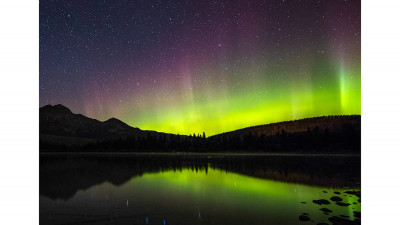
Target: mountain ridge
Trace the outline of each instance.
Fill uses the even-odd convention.
[[[39,110],[39,130],[40,134],[56,135],[61,136],[76,137],[94,139],[109,139],[125,137],[131,135],[137,135],[141,130],[138,128],[132,127],[121,121],[115,118],[111,118],[103,122],[92,118],[87,117],[81,114],[76,114],[63,105],[59,104],[54,106],[50,105],[43,106]]]
[[[93,151],[98,148],[114,151],[183,151],[187,152],[210,151],[239,151],[243,150],[264,151],[283,151],[287,152],[291,149],[296,152],[298,148],[314,152],[316,148],[327,149],[333,149],[333,151],[340,151],[349,147],[354,152],[358,152],[360,148],[361,128],[361,115],[325,116],[253,126],[211,136],[207,138],[198,136],[178,135],[153,131],[143,130],[133,127],[114,117],[104,121],[93,119],[80,114],[75,114],[65,106],[59,104],[54,106],[48,105],[39,108],[39,128],[41,148],[47,149],[56,148],[64,146],[75,151],[75,147],[89,148]],[[324,147],[324,142],[329,143]]]
[[[249,134],[257,136],[266,135],[275,135],[283,130],[289,133],[304,132],[312,129],[316,127],[320,129],[326,129],[326,128],[334,130],[340,129],[344,124],[356,124],[361,126],[361,115],[336,115],[334,116],[325,116],[306,118],[294,120],[277,122],[273,123],[266,124],[247,127],[239,129],[210,136],[209,138],[214,138],[223,135],[227,136],[236,135],[241,134],[239,135]]]
[[[264,129],[268,127],[275,127],[273,131],[270,131],[263,134],[268,135],[275,134],[283,129],[287,132],[297,132],[306,131],[307,127],[314,128],[321,120],[325,120],[325,125],[332,126],[332,121],[326,121],[327,119],[339,121],[343,118],[349,119],[355,123],[361,123],[361,115],[353,114],[351,115],[333,115],[313,117],[291,120],[277,122],[246,127],[224,132],[209,136],[210,138],[222,135],[226,135],[241,132],[245,132],[256,133],[260,136],[260,129]],[[54,111],[60,111],[69,112],[72,114],[77,115],[93,120],[98,121],[104,124],[111,124],[134,128],[140,130],[142,129],[137,127],[133,127],[127,124],[118,118],[112,117],[106,120],[102,121],[85,116],[81,114],[77,114],[73,113],[70,109],[61,104],[57,104],[53,106],[51,104],[40,107],[40,110],[44,109],[48,109],[53,107]],[[300,128],[293,130],[293,126],[288,128],[287,124],[305,122],[311,121],[313,119],[313,123],[308,124],[308,126],[304,126]],[[160,133],[165,134],[175,134],[170,133],[160,132],[152,130],[142,130],[143,131]],[[258,130],[255,132],[250,130]],[[182,136],[188,136],[187,134]]]

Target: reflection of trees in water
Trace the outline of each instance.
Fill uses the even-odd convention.
[[[207,157],[163,156],[126,156],[41,156],[40,163],[40,194],[52,198],[68,199],[78,191],[107,181],[115,185],[121,185],[134,177],[141,176],[145,173],[160,172],[172,170],[178,172],[187,169],[197,173],[201,172],[208,173],[209,169],[225,171],[227,173],[231,172],[259,178],[316,185],[341,187],[346,186],[358,186],[360,179],[360,156],[351,157],[349,156],[339,157],[317,156],[247,156]]]

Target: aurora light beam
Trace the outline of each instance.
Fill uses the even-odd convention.
[[[325,115],[361,114],[361,90],[360,1],[242,1],[109,1],[78,2],[56,1],[40,1],[40,105],[61,103],[73,111],[100,120],[116,117],[134,127],[171,133],[188,134],[205,132],[210,135],[255,125]]]

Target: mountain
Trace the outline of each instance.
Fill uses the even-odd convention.
[[[345,116],[326,116],[254,126],[212,136],[207,138],[192,136],[170,134],[153,131],[147,131],[132,127],[114,117],[103,122],[82,115],[73,113],[68,108],[62,105],[47,105],[40,108],[39,114],[40,142],[40,151],[97,152],[228,152],[242,152],[319,153],[360,153],[361,145],[361,116],[357,115]]]
[[[153,137],[169,139],[173,136],[178,136],[154,131],[145,131],[138,128],[132,127],[121,121],[115,118],[111,118],[103,122],[95,119],[89,118],[83,115],[72,113],[70,109],[60,104],[54,106],[50,105],[43,106],[39,110],[39,125],[40,141],[48,147],[49,144],[53,146],[83,146],[89,144],[95,144],[99,142],[110,142],[132,138],[138,139],[143,138]],[[181,138],[183,135],[179,135]]]
[[[100,140],[122,138],[129,136],[139,136],[142,131],[138,128],[131,127],[118,119],[112,118],[104,122],[89,118],[80,114],[74,114],[66,107],[60,104],[55,106],[47,105],[39,109],[39,133],[43,134],[67,137],[73,137]]]
[[[350,115],[348,116],[326,116],[289,121],[250,127],[233,131],[212,136],[207,139],[208,148],[223,151],[253,151],[280,153],[348,153],[361,154],[361,115]]]
[[[233,131],[215,135],[209,138],[214,138],[231,137],[238,136],[242,137],[248,135],[260,137],[261,135],[268,136],[275,135],[283,131],[287,133],[298,133],[310,131],[316,129],[323,130],[327,130],[327,129],[331,132],[341,132],[343,129],[343,127],[352,127],[360,132],[361,132],[361,115],[345,115],[343,116],[325,116],[310,118],[268,124],[249,127]]]

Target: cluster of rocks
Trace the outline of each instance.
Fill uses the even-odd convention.
[[[327,219],[333,223],[333,225],[357,225],[361,224],[361,222],[360,218],[355,219],[354,221],[344,218],[342,217],[344,216],[338,217],[339,216],[334,216]]]
[[[353,214],[356,219],[352,220],[349,219],[349,216],[345,215],[335,216],[329,217],[328,220],[334,225],[357,225],[361,224],[361,212],[355,211],[354,210]],[[339,206],[346,206],[344,207],[351,205],[351,204],[343,202],[343,199],[340,197],[335,195],[330,198],[330,200]],[[354,191],[347,191],[343,192],[351,196],[353,195],[359,197],[358,202],[361,203],[361,191],[357,191],[353,190]],[[331,204],[331,202],[325,199],[321,199],[317,200],[313,200],[312,202],[319,205],[327,205]],[[306,213],[302,213],[299,217],[300,222],[301,221],[310,221],[310,216]],[[318,210],[321,210],[324,214],[329,215],[333,211],[327,208],[322,208]],[[317,223],[317,225],[327,225],[327,223]],[[334,194],[340,195],[342,193],[335,191]],[[354,205],[359,203],[353,202]],[[328,193],[327,191],[323,191],[324,193]],[[306,204],[306,202],[302,202],[300,203]],[[343,195],[346,196],[348,195]]]

